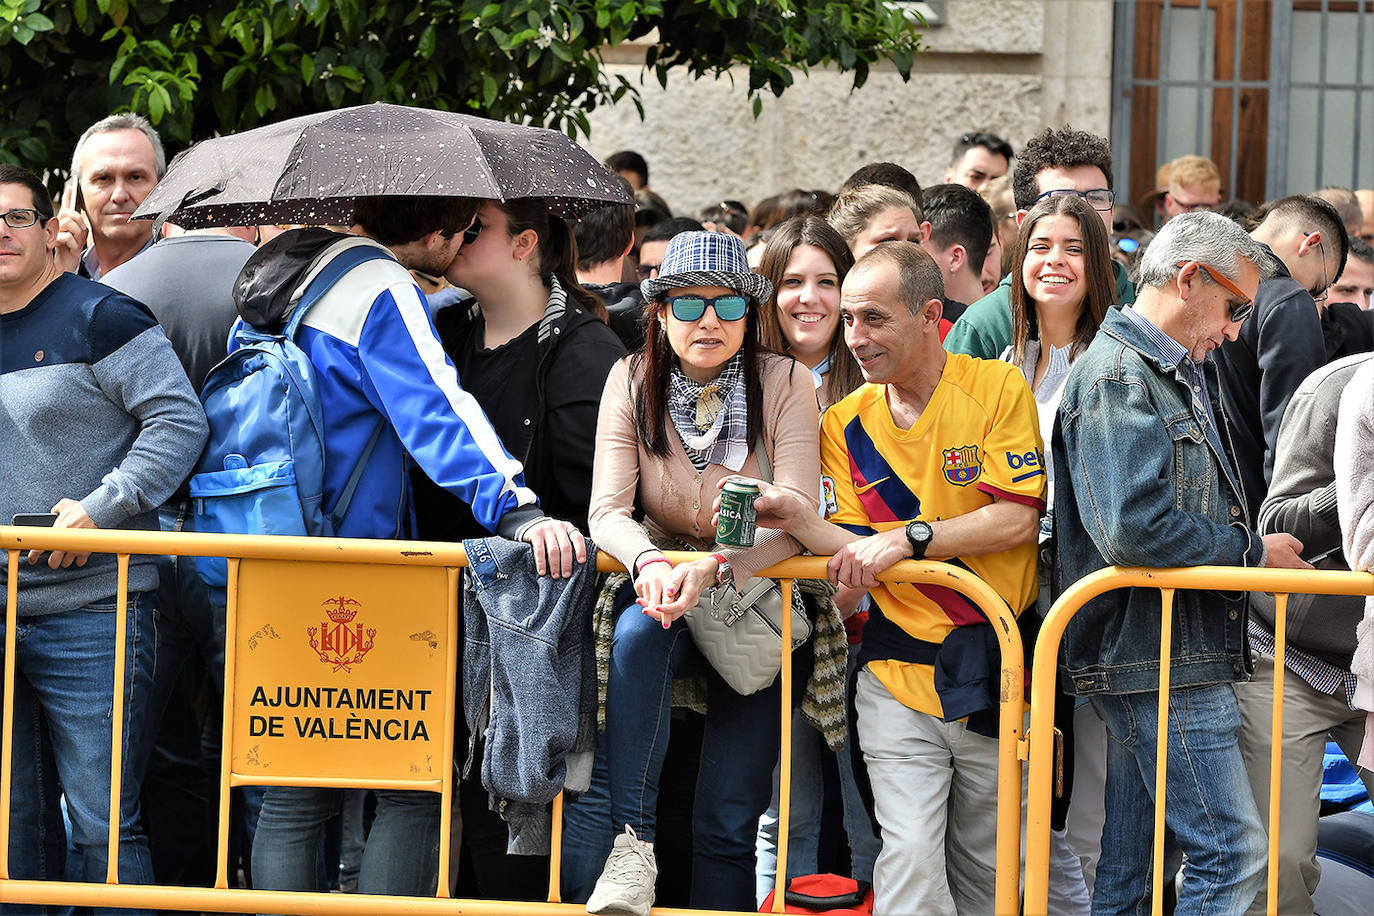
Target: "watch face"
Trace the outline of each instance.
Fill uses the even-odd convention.
[[[932,538],[933,532],[928,524],[920,521],[912,521],[906,527],[906,536],[913,549],[913,558],[918,559],[923,558],[929,542]]]

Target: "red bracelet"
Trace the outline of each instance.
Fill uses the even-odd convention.
[[[661,556],[648,559],[639,564],[636,574],[642,573],[645,567],[653,563],[660,562],[672,564],[666,557]]]
[[[716,552],[712,554],[718,565],[715,580],[715,586],[719,587],[726,584],[727,579],[732,578],[733,573],[729,564],[723,553]]]

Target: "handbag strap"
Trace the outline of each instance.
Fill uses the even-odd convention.
[[[756,454],[760,467],[760,477],[767,482],[773,483],[773,476],[771,463],[766,444],[761,432],[757,444]]]

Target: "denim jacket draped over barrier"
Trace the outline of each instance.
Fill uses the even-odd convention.
[[[574,565],[571,578],[557,579],[536,574],[531,547],[525,543],[495,537],[463,541],[469,564],[464,578],[462,671],[464,708],[470,739],[463,775],[473,766],[478,737],[485,738],[480,773],[492,807],[509,826],[508,853],[545,856],[549,851],[550,803],[563,788],[583,792],[588,786],[595,740],[596,688],[594,647],[591,630],[591,611],[596,593],[595,544],[587,538],[588,562]]]
[[[1217,393],[1217,370],[1208,359],[1199,372],[1143,327],[1139,317],[1111,309],[1093,343],[1076,362],[1067,383],[1054,430],[1056,564],[1053,579],[1054,596],[1084,576],[1107,566],[1174,567],[1205,565],[1262,566],[1266,555],[1262,540],[1251,528],[1243,492],[1222,432],[1225,423]],[[1158,588],[1116,589],[1092,600],[1070,621],[1062,642],[1061,671],[1067,690],[1077,695],[1157,691],[1161,637],[1161,596]],[[1174,595],[1171,686],[1178,688],[1248,679],[1250,667],[1247,639],[1247,594],[1181,589]]]

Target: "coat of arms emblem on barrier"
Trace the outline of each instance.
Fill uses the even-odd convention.
[[[330,620],[317,627],[307,627],[310,645],[317,653],[321,662],[332,666],[333,671],[341,670],[351,672],[351,666],[360,662],[373,647],[376,628],[365,629],[362,621],[354,622],[362,603],[343,595],[326,599],[322,604],[326,609],[325,613]]]

